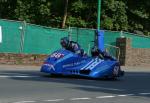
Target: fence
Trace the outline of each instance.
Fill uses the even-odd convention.
[[[55,50],[59,49],[60,47],[59,41],[61,37],[68,36],[69,32],[71,34],[72,40],[79,42],[86,52],[90,52],[89,51],[93,44],[95,30],[93,29],[73,28],[70,29],[72,30],[64,29],[50,28],[42,26],[35,25],[26,23],[27,22],[21,22],[4,20],[0,20],[0,25],[2,29],[2,43],[0,43],[0,51],[1,53],[5,52],[10,53],[16,53],[35,54],[48,54]],[[116,45],[116,38],[121,37],[119,36],[124,36],[132,39],[132,47],[135,48],[150,48],[150,37],[146,37],[138,36],[134,34],[123,32],[122,34],[119,32],[105,31],[104,36],[104,40],[105,44],[114,45]]]
[[[25,34],[24,40],[23,53],[29,53],[29,54],[33,53],[36,54],[34,53],[43,54],[48,54],[60,48],[60,38],[61,38],[68,35],[68,32],[65,30],[51,28],[47,28],[33,25],[28,24],[25,31],[26,31]]]
[[[60,48],[59,42],[60,38],[68,35],[68,31],[64,29],[65,30],[61,29],[50,28],[34,25],[23,22],[10,21],[4,20],[0,20],[0,25],[2,28],[3,40],[1,44],[0,42],[0,52],[15,53],[19,53],[36,54],[48,54],[55,50]]]
[[[12,52],[19,53],[20,51],[21,35],[20,36],[21,32],[19,29],[19,27],[23,24],[20,22],[14,22],[2,20],[0,20],[0,25],[2,29],[2,43],[0,43],[0,52]]]

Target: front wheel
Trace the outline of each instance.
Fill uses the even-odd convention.
[[[116,65],[115,67],[114,65],[113,72],[113,77],[118,77],[120,69],[120,66]]]

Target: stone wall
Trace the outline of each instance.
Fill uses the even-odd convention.
[[[122,65],[129,66],[150,66],[150,49],[136,48],[132,48],[131,43],[132,45],[132,43],[131,39],[127,38],[117,38],[117,46],[121,47],[120,48],[120,61]]]
[[[44,55],[32,54],[19,54],[5,53],[0,53],[0,64],[5,64],[20,65],[41,65],[43,63],[45,59],[48,55]]]
[[[150,68],[150,49],[145,49],[137,48],[139,49],[134,48],[130,48],[125,52],[127,52],[126,55],[125,65],[130,66],[149,66]]]

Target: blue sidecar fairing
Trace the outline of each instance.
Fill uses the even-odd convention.
[[[41,72],[47,73],[50,74],[55,74],[68,75],[72,75],[83,76],[93,78],[114,78],[119,77],[124,75],[124,71],[121,71],[120,65],[118,61],[116,60],[105,59],[95,58],[88,56],[82,56],[74,53],[70,51],[64,49],[60,49],[60,50],[54,52],[50,55],[48,57],[44,62],[41,68]]]

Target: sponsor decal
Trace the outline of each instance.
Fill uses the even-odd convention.
[[[85,62],[85,60],[77,62],[75,62],[63,65],[63,68],[75,66],[79,65]]]
[[[53,53],[50,57],[59,59],[60,58],[64,57],[64,54],[60,53]]]

